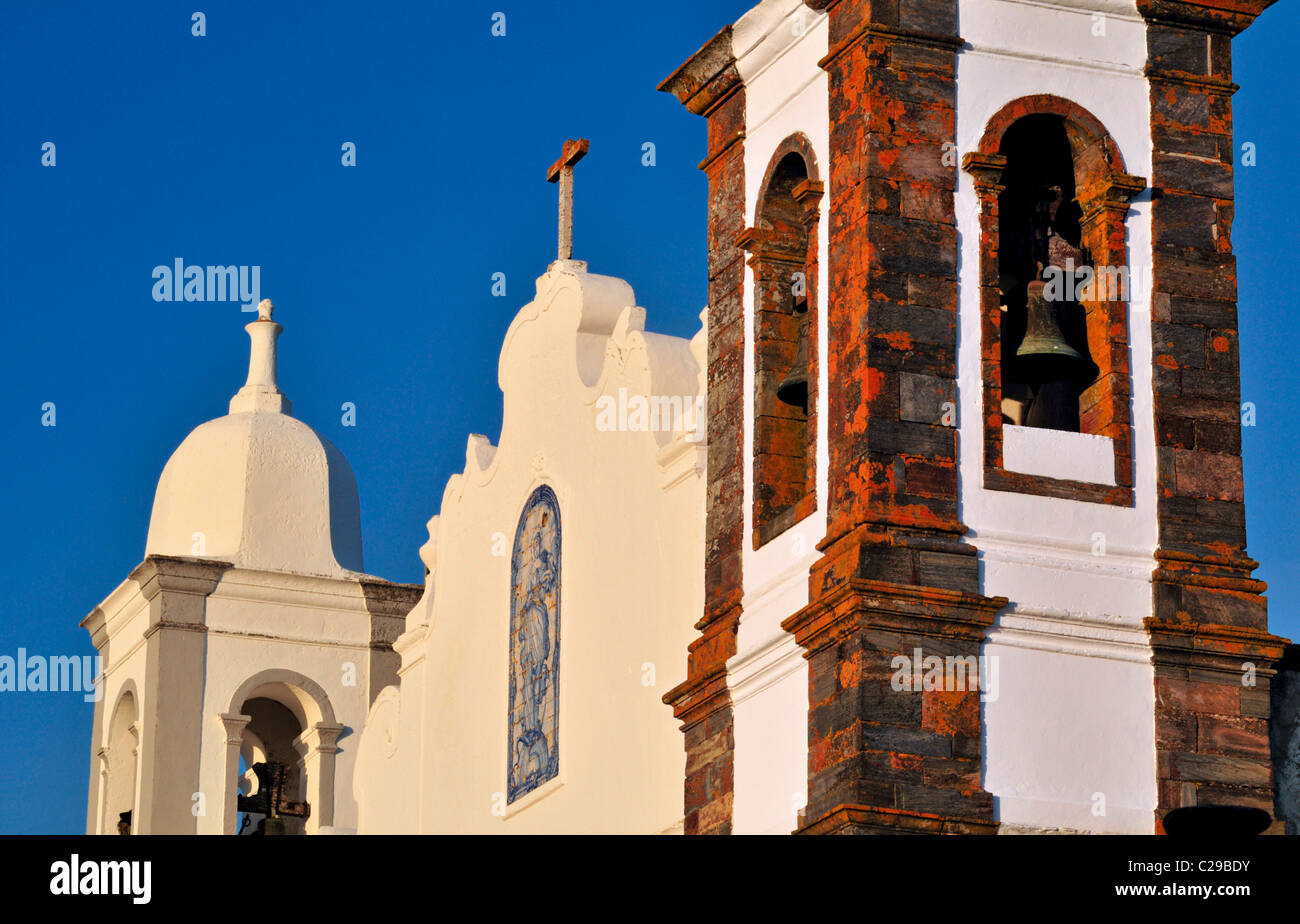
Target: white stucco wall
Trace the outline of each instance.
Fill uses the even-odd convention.
[[[1154,431],[1151,384],[1150,267],[1150,203],[1146,193],[1132,204],[1127,221],[1130,265],[1136,279],[1128,309],[1133,399],[1135,506],[1128,508],[983,489],[978,202],[970,174],[960,173],[956,209],[960,240],[959,364],[961,515],[981,553],[982,592],[1012,600],[991,631],[983,653],[999,660],[1000,696],[986,705],[986,788],[996,796],[998,819],[1007,825],[1150,833],[1156,800],[1153,677],[1142,619],[1151,614],[1151,574],[1156,540]],[[1094,114],[1114,137],[1130,174],[1150,177],[1151,151],[1144,25],[1133,3],[1095,0],[1055,3],[1024,0],[960,0],[960,33],[969,45],[958,53],[958,151],[975,150],[990,118],[1007,103],[1024,95],[1048,93],[1067,98]],[[1103,15],[1105,36],[1094,36],[1095,14]],[[1052,454],[1037,447],[1035,466]]]
[[[218,563],[197,565],[215,581],[215,588],[200,580],[183,590],[177,578],[166,579],[162,592],[128,578],[86,621],[104,659],[104,694],[95,709],[87,833],[115,833],[117,807],[105,816],[102,748],[109,744],[110,720],[127,690],[135,699],[137,717],[133,833],[230,833],[232,816],[222,808],[235,780],[228,772],[227,729],[220,716],[237,715],[248,698],[264,695],[282,702],[298,715],[310,778],[316,722],[343,725],[334,764],[333,813],[315,793],[307,831],[313,834],[325,821],[342,828],[357,827],[351,775],[372,689],[372,643],[396,632],[375,621],[358,581],[223,567]],[[198,774],[189,773],[171,755],[198,754]],[[198,616],[189,629],[176,624],[178,607],[187,609],[185,620]],[[175,646],[164,637],[197,643]],[[190,701],[191,682],[200,694]]]
[[[371,620],[361,588],[356,583],[242,570],[227,571],[207,602],[207,662],[205,672],[202,741],[201,790],[208,794],[212,809],[199,822],[199,833],[223,833],[219,794],[224,792],[226,765],[225,728],[218,716],[238,713],[246,698],[269,695],[255,687],[236,698],[236,693],[258,678],[277,688],[269,694],[294,712],[309,741],[314,723],[328,720],[317,713],[322,699],[333,714],[333,723],[345,726],[334,759],[333,827],[356,829],[357,813],[352,781],[361,733],[370,704],[370,662]],[[316,803],[307,830],[313,834],[324,819],[322,805]],[[312,687],[295,684],[292,675],[301,675]]]
[[[86,621],[99,624],[98,635],[92,629],[92,640],[97,642],[102,665],[101,694],[95,705],[90,746],[90,772],[86,834],[115,834],[117,818],[108,814],[131,809],[138,812],[141,777],[138,756],[141,736],[147,734],[141,717],[152,707],[145,680],[147,659],[144,644],[143,633],[148,624],[148,604],[132,582],[126,581],[112,592]],[[106,774],[111,721],[125,694],[133,698],[136,717],[136,736],[133,794],[130,807],[106,806]],[[119,639],[109,651],[104,650],[111,636]]]
[[[735,746],[733,832],[789,834],[797,825],[797,812],[806,804],[808,666],[792,636],[780,628],[781,621],[808,604],[807,578],[810,566],[820,555],[814,547],[825,536],[828,481],[826,358],[829,172],[828,76],[817,63],[827,52],[827,15],[809,10],[800,0],[767,0],[742,17],[732,29],[737,68],[746,84],[745,193],[747,227],[756,224],[757,201],[768,166],[779,144],[795,133],[805,134],[815,153],[817,178],[828,186],[822,200],[818,236],[818,360],[816,462],[817,510],[757,550],[752,548],[754,395],[754,282],[752,270],[745,276],[744,505],[743,607],[735,656],[728,661],[728,681],[733,705]]]
[[[685,753],[682,733],[661,696],[685,677],[687,647],[703,607],[704,442],[678,434],[598,429],[597,423],[604,395],[702,395],[703,336],[691,342],[644,332],[645,313],[624,281],[589,273],[579,261],[562,261],[538,281],[536,298],[522,309],[505,337],[499,369],[505,407],[499,446],[474,435],[467,442],[465,471],[450,478],[422,556],[430,569],[424,594],[396,647],[404,654],[400,688],[382,693],[365,732],[357,789],[362,833],[400,831],[475,833],[607,832],[654,833],[681,829]],[[534,488],[549,484],[559,499],[561,527],[559,776],[507,806],[507,718],[511,550],[521,510]]]

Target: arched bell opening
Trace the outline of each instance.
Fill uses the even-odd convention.
[[[138,758],[138,711],[134,695],[128,691],[121,694],[113,711],[106,744],[100,753],[102,771],[102,814],[99,831],[105,834],[134,834],[136,824],[135,799]]]
[[[757,548],[809,514],[815,507],[816,360],[817,348],[816,285],[817,280],[816,231],[822,187],[816,179],[811,147],[803,137],[796,134],[777,147],[758,198],[754,226],[743,233],[737,242],[749,252],[754,284],[753,547]]]
[[[1080,397],[1100,372],[1089,353],[1086,310],[1076,297],[1081,282],[1091,269],[1092,256],[1083,239],[1072,150],[1062,117],[1051,114],[1032,114],[1017,121],[1005,132],[999,153],[1006,157],[998,206],[999,229],[998,282],[1003,311],[1000,343],[1003,423],[1076,432],[1080,431]]]
[[[1066,98],[1040,93],[1009,101],[990,118],[976,149],[963,155],[962,168],[971,176],[978,205],[978,276],[975,290],[979,314],[985,488],[1074,498],[1125,506],[1133,504],[1133,442],[1128,305],[1131,287],[1139,282],[1130,275],[1127,223],[1131,201],[1147,187],[1146,179],[1126,173],[1123,157],[1110,133],[1092,113]],[[1114,454],[1114,478],[1096,472],[1086,481],[1005,467],[1004,427],[1014,426],[1104,436],[1109,444],[1063,442]],[[1046,443],[1021,431],[1016,437],[1018,449]]]
[[[311,807],[306,799],[307,781],[303,758],[305,749],[301,741],[303,725],[290,709],[278,701],[265,697],[254,697],[245,701],[240,711],[250,719],[244,730],[240,750],[238,813],[237,833],[243,835],[303,835]]]
[[[233,693],[228,711],[219,717],[225,729],[226,746],[225,769],[226,789],[220,830],[229,834],[313,834],[334,824],[336,757],[346,727],[338,723],[328,696],[320,685],[301,674],[287,669],[270,669],[250,677]]]

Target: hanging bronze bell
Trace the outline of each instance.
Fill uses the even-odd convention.
[[[1058,303],[1045,299],[1045,283],[1040,280],[1027,284],[1026,332],[1016,352],[1016,379],[1030,386],[1032,395],[1024,414],[1023,426],[1077,432],[1079,428],[1079,380],[1090,363],[1066,339],[1061,329]]]
[[[801,336],[797,354],[789,372],[777,386],[776,395],[777,399],[785,404],[807,411],[808,399],[808,337]]]
[[[1058,303],[1045,299],[1045,282],[1038,280],[1030,283],[1027,288],[1027,299],[1026,332],[1016,352],[1016,357],[1060,357],[1064,359],[1083,362],[1085,358],[1067,342],[1059,326]]]

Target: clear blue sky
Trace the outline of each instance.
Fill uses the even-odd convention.
[[[246,315],[233,303],[154,303],[152,267],[173,262],[258,265],[281,323],[280,381],[298,416],[328,436],[350,459],[360,485],[367,570],[393,580],[421,580],[418,552],[448,476],[462,468],[467,433],[499,434],[501,408],[495,368],[502,334],[554,254],[556,194],[544,175],[566,137],[590,137],[591,153],[577,169],[575,256],[632,283],[654,329],[690,337],[706,297],[704,123],[654,87],[698,46],[749,8],[750,0],[669,0],[652,4],[586,2],[339,3],[63,3],[3,1],[0,6],[0,264],[9,349],[0,371],[6,440],[0,463],[0,572],[9,602],[0,615],[0,653],[87,654],[93,650],[78,623],[141,560],[156,480],[169,454],[195,425],[224,413],[247,368]],[[1236,43],[1236,135],[1258,145],[1258,166],[1238,169],[1235,245],[1239,257],[1243,392],[1258,405],[1259,426],[1245,431],[1250,550],[1264,565],[1275,632],[1300,636],[1294,419],[1297,321],[1280,273],[1299,251],[1297,131],[1290,59],[1300,34],[1295,6],[1281,3]],[[0,832],[78,832],[84,827],[91,707],[75,694],[0,694]],[[206,37],[191,36],[192,8],[206,12]],[[55,142],[57,167],[41,167],[41,144]],[[357,167],[342,168],[340,145],[357,145]],[[490,35],[492,13],[506,12],[506,37]],[[507,297],[490,296],[494,272],[506,273]],[[357,427],[341,426],[342,403],[357,405]],[[56,403],[57,427],[41,427],[43,403]],[[642,166],[642,144],[656,144],[656,166]]]

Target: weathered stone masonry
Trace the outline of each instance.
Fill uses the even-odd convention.
[[[1147,24],[1153,161],[1153,339],[1159,538],[1153,582],[1153,614],[1147,621],[1156,669],[1157,823],[1173,808],[1209,803],[1249,805],[1272,811],[1273,798],[1268,739],[1269,686],[1285,640],[1268,633],[1265,584],[1250,577],[1257,564],[1247,556],[1241,448],[1235,264],[1230,237],[1233,210],[1231,38],[1249,25],[1273,0],[1137,0]],[[1254,686],[1246,685],[1248,664],[1254,667]]]
[[[689,647],[687,679],[664,696],[685,732],[687,756],[684,811],[686,834],[730,834],[734,780],[734,738],[732,708],[726,680],[726,660],[735,654],[743,588],[741,572],[744,536],[744,289],[745,255],[736,240],[744,228],[744,155],[745,91],[732,54],[731,28],[727,26],[659,86],[708,121],[708,154],[700,166],[708,175],[708,438],[705,552],[705,607],[697,627],[702,635]]]
[[[899,693],[889,687],[894,655],[978,656],[985,629],[1006,600],[980,595],[975,547],[960,543],[956,429],[943,423],[945,401],[956,403],[957,241],[953,201],[956,165],[944,164],[944,144],[955,136],[956,3],[948,0],[897,3],[835,0],[807,4],[829,12],[829,52],[821,62],[830,82],[828,329],[829,527],[810,577],[810,604],[782,624],[805,649],[810,663],[809,792],[803,832],[994,831],[992,797],[981,787],[982,745],[978,691]]]
[[[809,578],[809,604],[783,622],[809,659],[808,798],[800,832],[995,832],[992,796],[982,788],[983,732],[978,689],[900,694],[890,686],[895,655],[978,658],[987,628],[1008,600],[981,594],[977,549],[962,540],[955,422],[957,313],[956,165],[943,156],[956,131],[957,0],[804,0],[828,14],[829,162],[823,165],[828,224],[826,279],[809,281],[826,287],[828,452],[827,531]],[[1268,745],[1269,684],[1285,640],[1268,634],[1264,589],[1245,550],[1234,263],[1229,242],[1233,206],[1230,41],[1273,0],[1137,0],[1147,25],[1153,163],[1151,180],[1129,175],[1104,126],[1068,100],[1027,92],[993,119],[980,146],[964,159],[981,199],[985,444],[984,487],[1121,506],[1135,503],[1127,302],[1087,305],[1089,348],[1101,371],[1080,405],[1084,430],[1110,437],[1116,450],[1114,487],[1009,473],[1001,467],[1000,370],[989,360],[998,308],[995,257],[1001,134],[1020,115],[1047,111],[1063,117],[1071,136],[1083,229],[1094,263],[1125,266],[1127,203],[1149,186],[1152,199],[1154,394],[1159,532],[1148,630],[1154,661],[1158,794],[1155,828],[1173,807],[1225,802],[1272,809]],[[734,655],[743,594],[745,247],[754,252],[756,278],[767,246],[760,227],[745,229],[744,175],[745,96],[728,27],[661,85],[708,122],[709,234],[709,427],[705,610],[690,649],[687,680],[665,696],[687,733],[686,832],[727,833],[731,830],[734,735],[725,664]],[[787,334],[775,361],[789,362]]]

